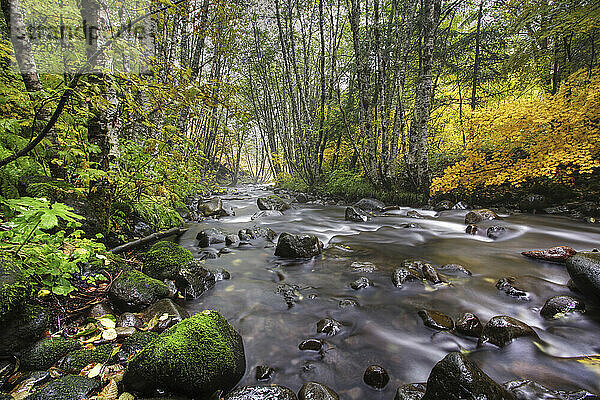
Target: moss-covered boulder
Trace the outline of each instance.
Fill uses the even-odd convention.
[[[20,268],[10,256],[4,254],[0,254],[0,323],[6,320],[11,313],[20,309],[28,298],[31,292],[30,286],[26,281]]]
[[[140,311],[158,300],[169,296],[170,292],[168,286],[164,283],[156,279],[152,278],[141,272],[136,270],[132,270],[124,273],[113,282],[109,291],[109,298],[118,309],[122,311]]]
[[[173,280],[178,270],[188,262],[193,260],[192,252],[172,242],[166,241],[160,241],[153,245],[144,256],[144,263],[143,272],[152,277],[161,280],[168,279]]]
[[[66,372],[73,373],[78,373],[86,366],[93,363],[104,363],[108,361],[112,354],[113,350],[113,344],[104,344],[98,346],[93,349],[83,349],[75,350],[70,352],[58,362],[58,367]]]
[[[125,340],[122,345],[119,352],[115,356],[115,360],[118,362],[122,362],[127,360],[130,356],[143,349],[147,345],[157,338],[158,338],[159,334],[155,332],[145,331],[137,331]]]
[[[56,363],[61,357],[70,352],[81,348],[81,344],[75,339],[59,337],[47,337],[37,342],[31,347],[23,352],[20,359],[22,368],[28,370],[46,370]]]
[[[219,389],[226,392],[232,389],[245,373],[245,356],[242,338],[219,312],[207,310],[186,319],[165,331],[130,360],[124,379],[125,389],[149,394],[158,388],[174,393],[203,398],[209,396]]]
[[[100,380],[92,379],[83,376],[73,375],[67,375],[52,381],[31,395],[27,397],[27,400],[79,400],[90,397],[91,395],[101,387]]]
[[[11,355],[29,346],[34,342],[38,340],[47,329],[49,325],[49,314],[47,309],[38,305],[26,304],[16,314],[12,315],[0,324],[0,356]]]

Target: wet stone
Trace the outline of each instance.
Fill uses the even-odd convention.
[[[397,288],[401,288],[406,282],[414,281],[421,282],[421,277],[419,273],[413,269],[410,269],[405,267],[401,267],[395,269],[392,275],[392,282]]]
[[[514,318],[507,316],[495,316],[485,325],[479,340],[478,346],[488,342],[502,348],[518,337],[529,337],[539,340],[539,337],[535,331],[528,325]]]
[[[278,240],[275,252],[276,256],[287,258],[310,258],[320,254],[323,249],[323,243],[314,235],[303,234],[297,235],[293,235],[285,232],[280,235]]]
[[[267,365],[260,365],[256,367],[255,372],[255,377],[257,381],[270,381],[275,373],[275,370],[271,367]]]
[[[505,235],[507,231],[505,227],[499,226],[492,226],[487,229],[487,237],[495,240]]]
[[[540,314],[547,319],[553,319],[562,317],[567,314],[575,312],[580,313],[585,313],[585,304],[580,300],[570,296],[561,295],[563,296],[556,296],[549,298],[541,309]]]
[[[374,286],[374,284],[369,278],[365,277],[361,277],[356,280],[350,284],[351,288],[355,290],[359,290],[364,289],[368,287]]]
[[[368,218],[367,214],[360,209],[359,208],[351,207],[347,207],[345,211],[345,219],[346,221],[357,222],[365,222],[369,219]]]
[[[513,394],[517,400],[547,400],[598,400],[600,397],[585,390],[581,390],[573,392],[569,392],[560,390],[552,390],[543,386],[536,382],[528,380],[516,380],[505,383],[503,386]]]
[[[308,339],[303,341],[299,344],[298,348],[303,351],[321,351],[321,350],[323,346],[323,341],[318,339]]]
[[[458,264],[446,264],[442,266],[437,269],[440,270],[450,272],[455,272],[460,273],[471,276],[472,272],[463,266]]]
[[[465,217],[465,224],[469,225],[478,223],[485,220],[491,220],[500,219],[498,215],[494,211],[487,209],[479,209],[477,210],[473,210],[467,213]]]
[[[478,317],[472,313],[467,312],[467,313],[462,314],[460,318],[456,322],[456,330],[460,333],[466,336],[475,337],[479,337],[483,331],[483,327]]]
[[[343,299],[339,301],[338,306],[341,308],[356,307],[360,307],[359,302],[353,299]]]
[[[376,389],[383,389],[389,382],[390,378],[386,370],[382,367],[378,365],[371,365],[364,371],[363,381],[368,385]]]
[[[337,335],[335,334],[339,333],[342,327],[342,324],[334,319],[330,318],[325,318],[320,320],[317,324],[317,333],[321,333],[330,336]]]
[[[447,279],[437,272],[434,266],[428,263],[423,263],[421,266],[421,271],[424,278],[431,283],[436,284],[448,282]]]
[[[228,394],[224,400],[297,400],[295,393],[289,389],[285,387],[273,384],[268,386],[245,386],[237,388]]]
[[[471,224],[466,227],[465,232],[470,235],[477,235],[479,230],[478,226],[474,224]]]
[[[216,229],[212,228],[199,232],[196,237],[199,242],[199,247],[207,247],[213,244],[225,243],[226,238],[226,234]]]
[[[409,218],[421,219],[425,217],[419,213],[418,212],[414,210],[409,210],[411,211],[408,211],[406,216]]]
[[[538,259],[546,261],[559,262],[564,262],[570,257],[576,254],[576,251],[570,247],[566,246],[558,246],[543,250],[537,250],[525,251],[520,254],[530,258]]]
[[[502,278],[497,281],[496,286],[497,289],[504,292],[509,296],[517,298],[521,300],[530,300],[530,296],[528,292],[525,291],[514,286],[516,279],[512,277],[505,277],[507,278]]]
[[[418,384],[412,383],[414,384],[407,384],[400,386],[397,390],[394,400],[420,400],[424,396],[426,388],[424,384]]]
[[[320,383],[316,382],[305,382],[301,388],[298,394],[299,400],[338,400],[339,398],[338,394],[336,393],[330,388]]]
[[[133,313],[129,312],[125,312],[117,317],[116,326],[119,327],[134,327],[140,329],[144,326],[144,321]]]
[[[91,318],[97,319],[105,315],[114,315],[114,311],[109,303],[105,302],[103,302],[93,306],[89,311],[88,313],[88,317]]]
[[[354,272],[368,273],[372,273],[376,271],[377,271],[378,268],[373,263],[369,262],[353,262],[350,267],[351,267]]]
[[[425,326],[435,329],[440,330],[451,330],[455,327],[452,318],[442,313],[437,312],[432,310],[423,309],[418,311],[418,315],[422,320]]]
[[[600,299],[600,253],[596,252],[580,252],[567,259],[566,265],[567,270],[576,287],[580,292],[597,300]]]
[[[228,247],[229,246],[236,244],[240,241],[240,239],[238,235],[237,235],[230,234],[225,237],[225,243]]]

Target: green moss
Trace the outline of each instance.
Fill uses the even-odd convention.
[[[144,256],[144,261],[143,272],[152,277],[159,279],[174,279],[175,273],[179,268],[188,262],[193,260],[192,252],[172,242],[164,241],[160,241],[153,245]]]
[[[141,272],[136,270],[132,270],[124,273],[113,282],[109,294],[112,301],[121,309],[139,311],[160,299],[168,296],[170,291],[166,284],[156,279],[152,278]]]
[[[172,207],[162,202],[160,198],[142,198],[141,200],[133,204],[133,210],[140,218],[142,220],[149,224],[154,230],[164,230],[179,226],[181,225],[183,221],[181,217],[174,207]]]
[[[155,332],[145,331],[138,331],[126,339],[123,343],[121,347],[121,351],[127,355],[131,355],[143,349],[147,345],[159,337],[159,334]]]
[[[184,320],[168,329],[130,360],[125,378],[125,386],[135,390],[147,392],[160,388],[180,393],[202,397],[212,394],[217,390],[229,391],[243,375],[245,370],[245,359],[242,340],[225,318],[215,311],[205,311]]]
[[[56,337],[48,337],[39,341],[26,351],[22,353],[21,360],[21,365],[24,369],[33,370],[45,370],[49,368],[59,360],[63,356],[71,351],[76,350],[81,348],[81,344],[77,340],[68,338]]]
[[[0,322],[5,321],[9,315],[20,310],[25,302],[31,296],[31,286],[26,280],[21,269],[12,258],[4,254],[0,254]]]
[[[95,347],[93,350],[81,349],[72,351],[65,356],[59,363],[59,368],[67,372],[75,372],[79,373],[84,367],[92,363],[105,363],[111,356],[113,349],[112,344],[106,344]]]
[[[92,379],[82,376],[68,375],[63,377],[53,380],[48,384],[28,397],[27,400],[79,400],[88,397],[101,387],[100,380]]]

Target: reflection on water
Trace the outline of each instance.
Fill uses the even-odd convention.
[[[559,217],[524,215],[505,215],[503,220],[493,224],[505,226],[508,232],[498,240],[464,234],[464,216],[467,211],[448,211],[440,213],[418,210],[424,218],[416,219],[406,217],[407,208],[391,211],[362,224],[344,221],[344,206],[297,205],[282,216],[251,221],[250,217],[258,211],[255,198],[268,193],[255,188],[240,188],[241,195],[227,202],[235,208],[236,216],[195,224],[179,239],[182,245],[197,253],[196,233],[209,227],[216,227],[231,233],[253,225],[267,226],[278,232],[315,233],[327,247],[323,255],[308,261],[283,260],[273,255],[274,246],[235,249],[217,259],[206,261],[208,267],[221,267],[231,271],[232,280],[222,282],[198,300],[187,304],[188,311],[195,313],[207,308],[219,310],[244,337],[248,368],[242,384],[254,384],[254,367],[266,363],[277,370],[273,382],[298,390],[304,381],[314,380],[326,384],[348,399],[390,399],[398,386],[405,383],[425,381],[433,365],[451,351],[467,351],[484,371],[500,382],[520,378],[534,379],[552,388],[569,389],[582,388],[595,392],[600,391],[599,368],[569,358],[600,353],[599,312],[588,302],[588,314],[563,320],[545,321],[538,313],[547,298],[560,294],[572,294],[566,286],[569,277],[563,265],[527,260],[519,254],[522,250],[567,245],[579,250],[588,250],[600,244],[600,228]],[[425,328],[416,312],[422,308],[430,308],[457,318],[463,312],[474,312],[484,322],[496,315],[511,315],[534,327],[543,341],[537,344],[523,338],[502,349],[491,347],[476,349],[476,340]],[[440,286],[416,285],[398,289],[391,284],[391,271],[406,258],[422,259],[437,265],[455,263],[463,265],[473,272],[473,276],[448,273],[451,283]],[[345,325],[339,334],[327,338],[323,355],[299,351],[298,343],[316,336],[316,323],[324,317],[332,317]],[[392,381],[379,393],[362,384],[362,374],[369,364],[380,364],[388,370]],[[516,276],[518,286],[532,294],[527,303],[510,297],[494,288],[499,277]],[[282,283],[297,285],[297,304],[289,309],[283,297],[275,292]],[[376,286],[355,292],[348,284],[361,276],[368,276]],[[370,271],[352,266],[352,262],[371,262],[376,267]],[[340,308],[339,301],[354,298],[361,306]]]

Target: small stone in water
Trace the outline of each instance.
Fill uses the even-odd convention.
[[[298,346],[300,350],[304,351],[308,350],[309,351],[319,351],[321,350],[323,346],[323,342],[321,340],[315,339],[309,339],[302,342]]]
[[[457,264],[446,264],[438,268],[439,269],[452,272],[460,272],[467,275],[472,275],[472,272],[461,265]]]
[[[353,299],[341,299],[338,304],[340,308],[353,307],[360,307],[359,302]]]
[[[566,296],[554,296],[547,300],[540,312],[543,317],[547,319],[560,318],[566,314],[574,312],[578,312],[582,313],[585,312],[585,304],[580,300],[570,296]]]
[[[487,234],[488,238],[494,239],[494,240],[499,238],[505,234],[506,233],[506,229],[505,227],[497,226],[492,226],[487,229]]]
[[[365,371],[363,378],[364,382],[368,385],[374,388],[378,389],[382,389],[386,386],[390,379],[390,378],[386,370],[382,367],[378,365],[370,365]]]
[[[317,323],[317,332],[326,334],[328,336],[332,336],[337,334],[341,330],[342,324],[338,321],[331,318],[324,318]]]
[[[557,246],[552,248],[544,250],[537,250],[525,251],[521,253],[522,255],[530,258],[539,259],[547,261],[564,262],[570,257],[577,253],[576,251],[570,247],[566,246]]]
[[[435,329],[442,330],[452,330],[454,327],[454,323],[452,319],[448,316],[442,313],[437,312],[432,310],[423,309],[418,311],[418,314],[422,320],[425,326]]]
[[[366,288],[372,286],[374,286],[374,284],[369,278],[365,277],[361,277],[356,280],[357,281],[352,282],[350,286],[355,290],[358,290]]]
[[[275,371],[272,367],[265,365],[260,365],[256,367],[255,376],[257,381],[267,381],[271,380],[272,377],[275,372]]]
[[[529,294],[525,291],[514,286],[515,278],[511,277],[505,278],[500,278],[496,284],[496,289],[503,291],[508,295],[514,297],[524,300],[529,300]]]
[[[471,224],[467,226],[465,232],[468,234],[473,235],[477,235],[478,233],[478,229],[477,225]]]
[[[467,312],[460,317],[456,323],[456,330],[460,333],[466,336],[476,337],[480,337],[483,327],[478,317],[471,313]]]

